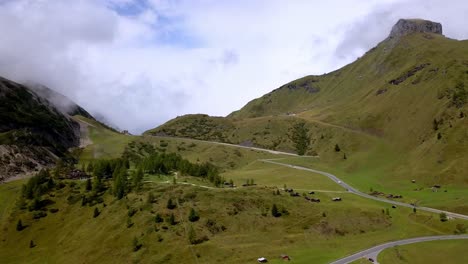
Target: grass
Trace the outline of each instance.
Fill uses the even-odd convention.
[[[93,120],[80,116],[75,116],[79,121],[88,123],[88,136],[92,143],[84,149],[80,158],[80,162],[84,162],[87,163],[93,159],[104,158],[113,158],[120,157],[125,147],[128,143],[137,137],[121,134],[110,130],[104,127],[99,123]]]
[[[375,191],[381,191],[387,194],[398,194],[403,195],[402,201],[409,203],[415,203],[419,206],[426,206],[465,214],[468,213],[468,190],[465,186],[449,185],[444,185],[438,192],[433,192],[431,188],[433,185],[426,182],[420,182],[421,178],[417,178],[416,183],[412,183],[410,179],[405,179],[393,178],[389,175],[384,177],[380,176],[383,172],[375,169],[361,170],[354,172],[347,171],[345,166],[339,164],[336,166],[322,162],[316,158],[287,158],[279,162],[291,164],[322,170],[333,173],[346,182],[363,192],[369,193],[371,189]]]
[[[418,243],[407,245],[390,248],[383,251],[379,254],[378,259],[379,263],[386,264],[411,263],[417,264],[422,263],[428,264],[449,263],[468,263],[468,255],[466,254],[466,250],[468,243],[466,240],[450,240],[448,241],[434,241]]]
[[[356,61],[336,71],[320,76],[307,76],[284,85],[265,95],[250,102],[244,107],[225,118],[191,115],[180,117],[145,133],[154,134],[164,132],[172,136],[199,138],[211,140],[251,144],[271,149],[294,151],[288,130],[297,122],[305,122],[311,138],[311,148],[308,153],[318,153],[320,159],[314,166],[333,172],[363,191],[371,188],[388,193],[401,193],[408,199],[426,205],[463,213],[468,213],[468,179],[466,175],[468,169],[467,117],[468,63],[465,59],[468,41],[459,41],[432,34],[412,34],[401,38],[398,42],[390,40],[383,41]],[[434,185],[441,185],[447,188],[447,193],[434,195],[426,189]],[[389,81],[404,77],[402,82],[395,86]],[[340,146],[341,152],[334,152],[335,143]],[[413,178],[417,181],[415,185],[409,184]],[[416,186],[424,191],[413,191]],[[435,130],[434,119],[438,125]]]
[[[229,171],[221,175],[227,179],[232,179],[236,185],[241,185],[250,179],[254,179],[256,184],[260,186],[264,186],[282,188],[287,184],[287,188],[291,188],[303,191],[312,190],[343,191],[345,190],[325,176],[317,174],[311,172],[303,171],[281,166],[262,162],[260,161],[254,161],[238,170]]]
[[[321,193],[315,195],[323,201],[317,204],[311,203],[300,197],[291,197],[283,192],[280,196],[272,194],[272,189],[258,187],[230,190],[209,190],[193,186],[147,183],[142,192],[129,194],[127,199],[117,200],[108,194],[104,195],[104,203],[96,206],[102,214],[93,219],[93,207],[67,202],[67,197],[73,193],[77,195],[84,192],[84,182],[74,187],[68,184],[65,188],[54,192],[54,197],[49,197],[56,203],[50,206],[60,210],[54,214],[50,213],[44,218],[33,220],[30,212],[15,210],[5,223],[0,242],[0,257],[7,263],[33,263],[56,262],[79,263],[85,262],[114,263],[130,262],[147,263],[220,263],[245,263],[254,261],[260,256],[265,256],[273,263],[282,263],[278,258],[280,254],[289,254],[295,263],[325,263],[354,252],[386,241],[422,235],[452,233],[458,221],[440,222],[436,215],[421,213],[413,215],[409,209],[401,208],[392,210],[389,217],[381,212],[387,205],[348,194],[342,194],[343,202],[331,202],[333,194]],[[209,240],[197,245],[189,245],[186,232],[192,225],[198,237],[206,236]],[[177,224],[173,227],[167,223],[156,224],[153,219],[156,213],[160,213],[166,219],[170,213],[175,213]],[[288,210],[288,215],[277,218],[271,216],[270,209],[273,203]],[[190,208],[195,208],[202,218],[193,224],[186,219]],[[177,209],[169,210],[165,207],[168,197],[179,200]],[[132,251],[131,242],[135,236],[144,246],[137,252]],[[21,232],[15,231],[16,219],[22,219],[27,228]],[[154,194],[155,200],[150,205],[145,201],[149,192]],[[127,216],[128,208],[136,208],[136,214],[131,217]],[[211,220],[220,228],[207,227],[207,219]],[[36,248],[28,249],[30,239],[36,244]],[[133,225],[128,229],[129,217]],[[223,225],[226,231],[220,231]]]

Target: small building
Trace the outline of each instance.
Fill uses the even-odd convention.
[[[257,259],[258,263],[267,263],[268,261],[266,258],[262,257],[261,257]]]
[[[332,198],[332,201],[342,201],[342,198],[340,197],[336,197]]]
[[[311,202],[314,202],[319,203],[320,201],[320,199],[316,198],[311,198]]]
[[[416,180],[414,179],[410,181],[413,183],[416,183]]]
[[[315,194],[315,192],[314,191],[310,191],[309,194]]]

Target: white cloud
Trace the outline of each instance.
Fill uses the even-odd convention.
[[[386,36],[399,16],[417,16],[442,21],[448,37],[466,37],[463,12],[467,5],[460,1],[448,6],[440,1],[359,0],[347,1],[301,1],[259,0],[255,1],[177,0],[50,0],[46,1],[18,0],[0,3],[0,30],[2,34],[0,45],[0,75],[19,81],[33,81],[42,83],[63,93],[94,113],[98,113],[117,126],[137,132],[153,127],[178,115],[189,113],[206,113],[214,115],[225,115],[239,108],[252,99],[270,91],[291,80],[309,74],[321,74],[335,69],[353,60]]]

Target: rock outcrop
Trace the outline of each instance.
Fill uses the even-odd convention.
[[[399,37],[414,33],[431,33],[438,34],[442,35],[442,25],[439,23],[426,20],[418,19],[400,19],[393,27],[390,34],[389,38],[399,38]]]
[[[0,182],[10,177],[25,173],[29,173],[44,167],[54,164],[56,159],[66,155],[69,148],[76,147],[80,145],[80,125],[75,121],[66,113],[62,112],[51,102],[26,86],[14,82],[0,77]]]

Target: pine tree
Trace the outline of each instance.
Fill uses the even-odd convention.
[[[440,212],[440,221],[444,222],[448,221],[447,214],[442,212],[441,214]]]
[[[90,178],[89,177],[86,181],[86,183],[85,190],[87,191],[91,191],[92,189],[92,182]]]
[[[176,225],[177,223],[175,219],[175,217],[173,213],[171,213],[168,219],[169,220],[167,220],[170,225]]]
[[[157,213],[155,217],[155,222],[158,223],[162,223],[163,222],[163,218],[161,217],[159,213]]]
[[[94,171],[94,167],[92,162],[90,162],[87,167],[87,170],[85,170],[89,173],[92,173]]]
[[[132,241],[132,247],[134,252],[138,251],[142,246],[142,245],[139,241],[137,237],[133,237],[135,238]]]
[[[439,124],[439,122],[435,119],[433,121],[433,128],[436,132],[439,128],[438,126]]]
[[[308,135],[309,131],[310,130],[306,127],[304,122],[302,122],[294,125],[292,129],[293,129],[291,137],[291,139],[294,144],[296,151],[299,155],[304,155],[306,152],[310,144],[310,136]]]
[[[134,172],[133,179],[133,184],[136,190],[140,190],[141,188],[144,175],[143,171],[140,166],[140,169],[139,167],[135,173]]]
[[[16,230],[18,231],[22,231],[24,228],[23,224],[22,223],[21,219],[19,219],[16,226]]]
[[[190,222],[195,222],[199,220],[200,218],[196,211],[192,208],[191,208],[188,218]]]
[[[335,145],[335,150],[336,152],[340,152],[341,149],[340,148],[338,144]]]
[[[280,214],[276,205],[277,204],[273,204],[271,211],[272,215],[272,216],[277,217],[281,216],[281,214]]]
[[[169,198],[167,202],[167,209],[170,209],[171,210],[176,208],[176,204],[173,202],[172,198]]]
[[[33,240],[30,240],[29,247],[30,248],[34,248],[36,245]]]
[[[346,153],[344,153],[343,158],[345,161],[347,158]]]
[[[126,169],[123,167],[119,167],[118,170],[114,171],[114,176],[113,174],[114,182],[114,189],[113,187],[114,194],[117,198],[118,199],[122,199],[125,195],[127,187],[127,176]]]
[[[191,244],[195,244],[197,243],[196,234],[194,229],[191,225],[188,233],[188,239],[190,243]]]
[[[100,212],[97,207],[94,209],[93,216],[94,218],[98,217],[100,214]]]

